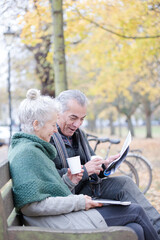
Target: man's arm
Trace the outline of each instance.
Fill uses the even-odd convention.
[[[101,178],[105,177],[104,176],[104,171],[108,166],[108,165],[119,157],[119,154],[113,156],[111,156],[107,159],[103,160],[101,157],[97,156],[91,160],[89,161],[84,165],[87,171],[88,175],[91,175],[95,173],[96,174]],[[89,142],[85,133],[85,132],[82,131],[83,134],[85,139],[86,143],[88,146],[91,156],[92,156],[96,155],[93,150],[89,144]]]
[[[62,162],[61,160],[58,151],[56,156],[52,161],[54,162],[58,172],[59,172],[59,173],[61,177],[65,174],[67,173],[68,169],[69,168],[65,168],[62,166]],[[84,182],[84,181],[88,180],[89,176],[85,166],[83,166],[83,171],[84,169],[83,176],[80,182]],[[86,139],[86,144],[87,144],[92,155],[93,154],[94,156],[94,152],[89,145]],[[56,147],[53,139],[51,137],[50,142],[56,149]]]

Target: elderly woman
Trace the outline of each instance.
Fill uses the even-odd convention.
[[[27,93],[27,98],[22,101],[19,110],[19,115],[22,132],[17,133],[12,137],[11,144],[9,151],[9,158],[11,175],[13,180],[13,190],[16,209],[22,213],[25,225],[36,226],[42,226],[57,229],[85,229],[106,228],[107,226],[130,226],[137,234],[139,240],[157,240],[158,236],[143,210],[139,205],[133,204],[126,206],[107,206],[105,207],[101,204],[94,201],[88,196],[84,195],[73,195],[71,192],[81,179],[83,174],[83,168],[81,173],[72,175],[70,170],[61,178],[52,160],[56,155],[56,149],[49,142],[53,133],[57,131],[56,125],[58,109],[55,100],[47,96],[41,96],[39,91],[35,89],[30,89]]]

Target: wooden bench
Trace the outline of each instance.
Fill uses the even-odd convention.
[[[28,240],[32,239],[33,240],[64,240],[62,239],[69,240],[127,240],[136,240],[138,239],[136,235],[130,228],[124,227],[109,227],[105,229],[99,230],[88,230],[80,231],[74,230],[66,231],[58,230],[54,230],[42,227],[43,228],[35,227],[23,226],[22,220],[15,210],[13,201],[12,190],[12,181],[10,178],[9,169],[9,165],[7,160],[0,162],[0,240]]]

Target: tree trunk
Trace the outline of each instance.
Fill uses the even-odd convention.
[[[67,79],[66,70],[65,51],[64,39],[63,28],[63,10],[62,6],[63,4],[62,0],[50,0],[52,9],[53,24],[54,46],[54,55],[53,59],[54,63],[55,83],[55,93],[56,97],[61,91],[67,90]]]
[[[152,134],[151,125],[151,115],[146,115],[146,129],[147,131],[146,138],[152,138]]]
[[[145,113],[146,119],[146,138],[152,138],[152,134],[151,123],[151,114],[152,116],[151,104],[149,100],[147,99],[145,99],[145,101],[143,103]]]
[[[93,120],[88,120],[88,130],[90,130],[92,132],[97,132],[96,125],[96,119],[91,119]]]
[[[109,121],[110,129],[110,133],[111,137],[113,135],[115,135],[115,128],[113,122],[113,113],[110,113],[109,116]]]
[[[103,132],[103,124],[102,119],[99,119],[99,131],[101,135]]]
[[[128,129],[130,130],[132,136],[135,136],[134,132],[134,128],[132,123],[131,116],[127,116]]]
[[[119,137],[122,137],[122,129],[120,117],[120,113],[118,111],[118,116],[119,124],[118,125]]]
[[[48,36],[46,36],[42,37],[42,43],[39,43],[34,46],[26,45],[27,49],[33,53],[35,61],[36,61],[36,73],[38,78],[39,78],[41,85],[41,91],[42,95],[46,95],[55,96],[54,79],[54,72],[53,65],[46,60],[48,54],[50,50],[51,44],[51,38],[49,34]]]

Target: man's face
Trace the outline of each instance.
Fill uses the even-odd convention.
[[[58,124],[60,128],[62,133],[66,136],[72,136],[76,130],[80,127],[83,122],[84,118],[85,118],[87,109],[86,106],[82,106],[75,100],[70,100],[68,103],[68,110],[60,114],[59,115],[57,121]]]

